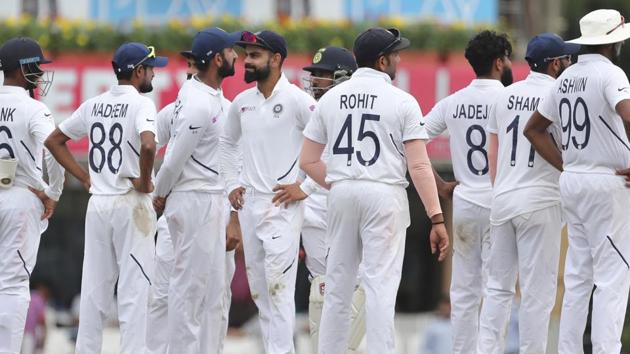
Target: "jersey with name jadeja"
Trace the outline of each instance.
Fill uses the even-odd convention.
[[[117,195],[126,193],[134,187],[129,179],[140,177],[139,161],[141,140],[139,135],[143,132],[150,132],[156,134],[155,126],[156,110],[154,103],[148,98],[141,95],[132,85],[113,85],[110,90],[85,102],[66,120],[59,125],[59,129],[67,136],[73,140],[77,140],[87,136],[89,140],[88,162],[91,184],[90,193],[94,195]]]
[[[537,154],[528,139],[524,136],[523,131],[529,119],[538,107],[555,82],[554,78],[546,74],[531,72],[525,80],[512,84],[503,90],[491,110],[486,129],[488,133],[497,134],[498,142],[497,170],[493,190],[493,199],[490,219],[495,224],[500,224],[516,216],[560,204],[560,195],[558,181],[560,172]],[[552,123],[547,130],[555,142],[559,141],[560,136],[559,127]]]
[[[455,189],[455,193],[461,198],[471,203],[487,208],[491,206],[491,185],[489,175],[489,164],[487,151],[488,143],[487,135],[485,130],[491,106],[498,95],[504,88],[500,81],[488,79],[475,79],[466,87],[439,101],[427,115],[424,120],[426,129],[431,139],[447,130],[450,136],[449,143],[454,175],[459,184]]]
[[[541,105],[538,110],[544,117],[560,125],[562,132],[561,145],[564,171],[578,173],[614,174],[616,170],[627,168],[630,164],[630,147],[622,119],[616,112],[616,106],[620,101],[630,99],[630,85],[624,71],[601,54],[587,54],[578,56],[578,62],[565,70]]]
[[[406,178],[407,166],[403,142],[417,139],[429,139],[421,123],[422,114],[419,105],[413,96],[392,85],[390,77],[385,73],[367,68],[360,68],[346,81],[329,90],[318,102],[314,115],[304,132],[305,137],[326,146],[324,150],[328,152],[326,182],[332,183],[344,180],[367,180],[406,187],[408,183]]]

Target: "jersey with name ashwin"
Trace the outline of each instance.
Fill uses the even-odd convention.
[[[504,88],[500,81],[487,79],[475,79],[466,87],[438,102],[425,118],[425,126],[430,138],[435,138],[447,129],[450,136],[449,142],[454,176],[459,183],[454,192],[461,198],[471,203],[487,208],[491,206],[491,185],[489,175],[489,164],[487,152],[488,141],[485,128],[487,123],[491,106],[498,95]]]
[[[14,86],[0,86],[0,159],[17,159],[17,165],[14,186],[25,188],[30,187],[39,190],[44,190],[47,196],[57,201],[62,191],[64,177],[64,170],[54,159],[50,153],[44,153],[44,141],[55,128],[54,120],[49,110],[43,103],[31,98],[25,88]],[[45,156],[50,186],[45,183],[42,177],[42,161]]]
[[[560,195],[558,181],[560,172],[551,165],[538,154],[523,133],[524,128],[532,114],[536,111],[538,107],[555,82],[554,78],[546,74],[531,72],[525,80],[510,85],[500,94],[491,111],[486,129],[488,133],[496,134],[498,139],[497,171],[493,188],[493,199],[490,218],[493,224],[501,224],[516,216],[560,204]],[[548,127],[548,132],[556,143],[560,137],[559,127],[553,124]]]
[[[587,54],[578,56],[578,62],[564,71],[538,110],[545,117],[561,126],[562,134],[561,145],[564,171],[580,173],[614,174],[616,170],[630,167],[630,147],[622,119],[616,112],[616,105],[623,100],[630,99],[630,85],[624,71],[601,54]]]
[[[428,138],[421,121],[422,115],[420,108],[414,97],[391,84],[391,79],[387,74],[368,68],[359,68],[349,80],[331,89],[319,101],[313,117],[304,133],[305,137],[321,144],[325,144],[328,154],[326,183],[332,183],[344,180],[368,180],[407,187],[408,183],[406,177],[407,167],[403,142]]]
[[[224,134],[221,139],[221,156],[228,193],[240,186],[249,187],[264,193],[273,193],[272,188],[278,184],[296,183],[299,171],[298,160],[303,140],[302,132],[315,108],[316,101],[309,95],[298,87],[292,84],[282,75],[273,90],[271,95],[267,98],[255,87],[243,91],[232,102],[224,128]],[[242,157],[242,165],[239,160],[239,146]]]
[[[171,192],[185,191],[224,192],[224,182],[220,175],[218,150],[219,140],[222,131],[221,124],[224,114],[221,91],[200,82],[196,77],[185,82],[180,89],[174,108],[174,113],[170,139],[164,161],[156,177],[156,196],[166,197]]]
[[[88,136],[89,142],[88,162],[91,184],[90,193],[94,195],[114,195],[125,194],[133,188],[130,178],[136,178],[140,176],[139,158],[141,141],[140,134],[144,132],[149,132],[156,134],[155,126],[156,110],[154,103],[148,98],[141,95],[132,85],[113,85],[110,90],[85,102],[73,113],[71,117],[61,123],[59,128],[65,135],[74,140]]]

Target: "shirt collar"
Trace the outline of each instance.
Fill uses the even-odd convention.
[[[192,76],[194,77],[187,81],[190,81],[194,87],[202,91],[211,95],[215,96],[220,94],[220,89],[218,90],[213,88],[206,84],[202,82],[195,76]]]
[[[600,61],[613,64],[612,63],[608,58],[600,54],[583,54],[578,56],[578,61],[579,63],[586,62],[591,62]]]
[[[526,80],[533,81],[545,81],[554,82],[555,80],[553,77],[547,74],[531,71],[530,71],[529,75],[528,75]]]
[[[139,94],[138,90],[132,85],[120,85],[116,84],[111,86],[110,91],[111,93],[116,94],[123,94],[134,93]]]
[[[29,96],[28,91],[22,87],[18,86],[6,85],[2,85],[4,86],[0,86],[0,94],[15,94]]]
[[[474,79],[473,81],[472,79],[470,86],[481,87],[504,87],[501,81],[493,79]]]
[[[380,78],[390,84],[392,83],[390,76],[386,73],[371,68],[363,67],[356,70],[352,77],[354,77]]]

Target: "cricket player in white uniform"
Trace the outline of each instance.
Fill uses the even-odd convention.
[[[76,353],[100,353],[102,348],[102,331],[114,301],[115,286],[117,281],[118,317],[121,335],[121,353],[143,353],[145,349],[145,337],[148,293],[151,283],[156,217],[151,201],[153,165],[156,149],[154,121],[156,117],[155,104],[140,94],[152,91],[153,67],[164,67],[168,58],[155,56],[155,49],[140,43],[125,43],[115,51],[112,64],[119,82],[104,93],[85,102],[49,136],[45,144],[58,161],[92,193],[86,215],[84,259],[82,277],[79,327]],[[69,139],[77,140],[89,136],[88,174],[72,156],[66,145]]]
[[[234,63],[237,57],[232,48],[241,33],[228,33],[218,28],[209,28],[198,33],[193,40],[191,54],[194,58],[198,72],[193,78],[184,83],[178,94],[169,145],[164,161],[157,175],[154,205],[158,212],[164,211],[174,250],[174,258],[168,297],[168,352],[175,353],[219,352],[222,340],[220,328],[222,323],[226,257],[224,184],[219,172],[218,143],[222,129],[219,122],[224,114],[220,87],[223,79],[234,74]],[[205,320],[212,329],[204,330]]]
[[[239,44],[245,48],[245,82],[256,81],[257,85],[239,94],[231,105],[221,142],[221,157],[231,204],[239,213],[248,280],[253,299],[258,308],[265,352],[269,354],[290,354],[295,352],[293,338],[295,323],[295,304],[294,297],[298,258],[299,242],[303,219],[303,206],[301,202],[293,203],[286,207],[273,205],[274,187],[279,184],[298,184],[298,159],[303,140],[302,132],[315,108],[315,100],[300,88],[290,83],[281,71],[282,64],[287,55],[286,43],[283,37],[271,31],[263,31],[258,33],[244,32]],[[238,144],[242,153],[242,165],[239,161]]]
[[[301,185],[279,185],[274,189],[277,193],[273,200],[276,204],[305,200],[304,224],[302,230],[302,242],[306,255],[306,263],[311,283],[309,299],[309,325],[313,352],[317,354],[317,346],[319,335],[319,327],[323,305],[325,286],[325,268],[329,242],[327,230],[327,201],[328,191],[307,177]],[[353,55],[349,50],[339,47],[329,46],[316,51],[311,64],[302,69],[310,73],[305,79],[305,88],[317,101],[329,90],[336,85],[349,79],[353,72],[357,70],[357,65]],[[365,334],[365,297],[363,288],[358,286],[353,295],[351,332],[348,347],[348,353],[355,353]],[[322,160],[328,159],[326,153]]]
[[[30,97],[28,92],[40,88],[43,95],[52,81],[44,81],[43,76],[47,74],[40,68],[41,64],[51,63],[44,56],[40,45],[31,38],[21,37],[8,40],[0,48],[0,69],[4,74],[4,82],[0,89],[0,354],[19,354],[21,348],[28,307],[30,302],[29,279],[35,265],[41,236],[47,225],[47,220],[52,215],[62,191],[65,173],[48,152],[44,152],[43,145],[45,139],[54,129],[54,121],[48,108],[42,103]],[[44,157],[46,162],[50,185],[46,184],[42,177],[42,161]]]
[[[492,104],[505,85],[511,84],[512,78],[510,57],[512,48],[506,36],[483,30],[468,43],[465,54],[477,77],[466,87],[438,102],[425,118],[425,127],[429,137],[433,138],[448,130],[450,137],[449,141],[454,175],[459,184],[455,188],[453,195],[453,257],[450,295],[452,308],[451,317],[453,332],[453,354],[473,354],[476,348],[479,319],[479,313],[485,280],[485,264],[490,250],[489,223],[492,188],[489,176],[489,162],[487,150],[488,140],[485,129]]]
[[[523,133],[526,123],[553,85],[556,79],[571,63],[571,56],[579,51],[580,46],[566,43],[556,34],[544,33],[535,37],[529,42],[526,55],[531,71],[525,80],[511,85],[500,93],[490,112],[486,129],[489,136],[489,171],[493,186],[493,198],[490,215],[492,244],[487,264],[488,276],[481,314],[477,354],[503,354],[508,323],[518,277],[520,286],[521,300],[519,311],[519,342],[521,354],[541,354],[546,352],[550,315],[556,299],[556,289],[560,249],[561,230],[563,225],[559,186],[559,172],[537,154]],[[547,128],[556,141],[560,141],[559,125]]]
[[[359,68],[349,80],[334,87],[321,98],[311,121],[304,132],[305,140],[299,166],[314,180],[330,190],[328,197],[328,227],[330,246],[326,267],[326,289],[319,338],[319,354],[342,354],[347,350],[350,322],[350,305],[358,274],[366,294],[366,353],[390,354],[395,352],[394,311],[396,295],[400,280],[406,232],[410,223],[409,206],[405,188],[408,184],[405,176],[408,166],[411,177],[433,223],[430,239],[433,253],[439,246],[440,260],[444,259],[449,243],[435,183],[424,142],[428,137],[421,122],[422,114],[417,102],[411,95],[391,85],[400,59],[399,52],[411,44],[395,29],[372,28],[360,34],[354,42],[354,52]],[[330,155],[326,164],[320,159],[325,147]],[[359,275],[359,262],[363,266]]]
[[[175,257],[171,238],[165,215],[158,218],[154,273],[152,285],[150,292],[147,333],[147,353],[167,353],[168,343],[168,312],[168,298],[170,279]],[[219,330],[219,354],[222,350],[222,341],[227,333],[231,295],[230,285],[235,271],[234,251],[241,239],[236,212],[230,213],[229,204],[226,208],[226,218],[230,218],[226,232],[226,246],[227,252],[225,270],[225,288],[223,300],[223,306],[222,327],[204,320],[202,332],[207,330]],[[157,115],[156,122],[157,137],[159,142],[158,149],[169,143],[172,134],[173,120],[175,116],[175,108],[177,100],[165,106]],[[190,80],[198,71],[195,65],[195,58],[190,50],[179,53],[187,59],[187,79]],[[221,96],[223,112],[228,112],[230,102],[226,98]],[[212,338],[212,336],[202,336],[202,343],[210,343],[203,338]],[[224,124],[226,115],[222,115],[219,124]]]
[[[594,294],[591,326],[592,353],[597,354],[620,353],[622,332],[630,283],[630,267],[628,263],[630,252],[630,189],[625,187],[624,178],[615,174],[630,166],[630,145],[623,124],[630,122],[630,84],[623,70],[612,63],[618,59],[623,42],[630,37],[630,26],[616,10],[596,10],[580,19],[581,37],[568,42],[582,44],[584,54],[559,77],[526,126],[525,133],[540,155],[560,171],[560,189],[563,208],[567,219],[569,244],[565,266],[564,283],[565,290],[561,317],[558,350],[560,354],[583,354],[583,337],[591,295]],[[561,125],[561,153],[544,131],[551,124]]]

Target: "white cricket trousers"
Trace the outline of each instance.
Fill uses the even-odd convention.
[[[122,195],[91,195],[87,209],[85,231],[85,243],[81,290],[79,326],[76,347],[76,354],[100,354],[102,346],[102,330],[114,303],[115,284],[118,280],[117,298],[121,340],[121,353],[135,354],[144,352],[148,293],[151,282],[156,215],[152,205],[151,195],[132,191]]]
[[[565,265],[564,282],[565,289],[560,323],[559,354],[583,354],[583,337],[589,306],[589,302],[594,284],[591,330],[592,354],[611,354],[620,353],[621,347],[620,341],[626,310],[630,280],[629,258],[630,254],[630,189],[626,188],[622,177],[613,175],[583,174],[563,172],[560,178],[560,187],[564,211],[567,219],[569,243]]]
[[[303,206],[302,202],[292,203],[287,207],[283,206],[276,207],[272,202],[273,194],[261,193],[248,187],[244,197],[245,203],[239,213],[248,281],[252,297],[259,310],[259,317],[265,354],[295,354],[293,338],[295,323],[295,285],[297,272],[300,231],[303,223]]]
[[[43,212],[43,204],[32,192],[27,189],[15,186],[7,189],[0,188],[0,354],[19,354],[22,341],[28,307],[30,302],[29,279],[35,265],[40,240],[41,228],[41,216]]]
[[[172,192],[167,199],[164,213],[172,241],[174,253],[174,261],[171,272],[168,299],[168,332],[169,337],[168,352],[174,354],[218,353],[220,344],[218,327],[221,321],[225,283],[225,259],[226,255],[225,224],[225,206],[223,193],[192,192]],[[218,317],[219,321],[209,323],[210,330],[204,331],[206,316]],[[202,340],[207,340],[208,349],[202,348]]]
[[[345,353],[348,344],[351,315],[351,304],[356,282],[359,265],[362,261],[362,270],[359,276],[365,291],[366,321],[366,354],[387,354],[395,352],[394,339],[395,335],[394,320],[395,300],[400,281],[404,251],[406,231],[410,223],[409,208],[406,191],[403,187],[376,182],[352,180],[333,183],[328,198],[328,229],[330,237],[330,248],[326,269],[326,286],[319,338],[319,354],[336,354]]]
[[[302,242],[306,255],[305,263],[311,277],[324,276],[326,268],[326,258],[328,250],[327,223],[327,210],[325,205],[319,205],[318,203],[305,201],[304,212],[304,221],[301,233],[302,237]]]
[[[521,301],[519,309],[519,336],[520,354],[545,354],[546,350],[550,315],[556,299],[557,280],[560,250],[561,230],[563,225],[561,205],[554,206],[517,216],[500,225],[492,225],[490,233],[492,241],[487,267],[488,275],[480,319],[479,336],[477,350],[477,354],[504,354],[505,338],[515,291],[515,286],[518,278],[521,295]]]
[[[486,278],[486,264],[490,249],[490,209],[471,203],[459,197],[456,189],[453,198],[453,243],[452,270],[450,294],[451,302],[451,320],[453,335],[453,354],[475,354],[478,332],[480,307]]]

